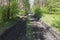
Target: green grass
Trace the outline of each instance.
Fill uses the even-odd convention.
[[[60,15],[52,14],[44,14],[46,15],[42,16],[41,20],[47,24],[51,26],[57,30],[58,31],[60,31]]]

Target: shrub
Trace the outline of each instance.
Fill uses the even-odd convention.
[[[60,30],[60,20],[54,20],[52,24],[52,26],[58,29],[59,32]]]
[[[40,7],[40,10],[42,14],[45,14],[49,12],[48,8],[46,7]]]
[[[54,14],[60,14],[60,8],[56,7],[55,8],[51,8],[49,9],[49,13]]]
[[[20,10],[20,14],[19,12],[20,15],[25,15],[25,13],[26,15],[25,10]]]
[[[38,19],[39,20],[42,16],[41,9],[40,8],[36,8],[34,12],[35,12],[34,17]]]
[[[0,7],[0,9],[1,19],[4,21],[8,20],[7,19],[8,7],[7,5],[5,6]]]
[[[10,19],[12,19],[16,17],[16,16],[19,12],[18,6],[16,1],[11,1],[10,4]]]
[[[41,8],[34,8],[33,10],[35,14],[36,17],[38,17],[38,19],[42,17],[44,13],[45,14],[49,12],[48,8],[44,7],[39,7]]]
[[[9,16],[9,19],[12,19],[13,20],[13,19],[15,20],[14,18],[16,18],[18,13],[19,13],[19,10],[17,5],[17,2],[16,1],[12,1],[10,2],[10,7],[8,5],[0,6],[0,23],[4,23],[5,22],[8,21],[8,16]],[[10,11],[8,12],[8,10]],[[11,8],[9,9],[9,8]],[[8,15],[9,14],[9,15]]]

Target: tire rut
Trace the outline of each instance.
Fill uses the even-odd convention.
[[[19,20],[15,25],[8,29],[0,36],[0,40],[21,40],[19,39],[17,38],[22,38],[20,37],[25,36],[26,32],[26,20]]]

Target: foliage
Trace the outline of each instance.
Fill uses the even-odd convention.
[[[36,7],[34,5],[31,10],[33,14],[35,11]]]
[[[28,17],[27,20],[26,24],[27,28],[26,27],[27,32],[26,30],[27,35],[30,40],[33,40],[33,33],[31,29],[31,26],[32,28],[30,21],[31,23],[30,17]]]
[[[12,18],[12,19],[16,17],[16,16],[19,12],[18,6],[16,1],[11,1],[10,4],[10,18]]]
[[[55,28],[60,31],[60,0],[45,0],[46,2],[46,6],[44,7],[42,7],[42,11],[40,12],[44,13],[48,13],[46,14],[43,16],[42,16],[41,20],[45,22],[47,24],[54,27]],[[44,12],[44,10],[45,10],[45,11]]]
[[[40,8],[36,8],[34,12],[35,12],[34,16],[39,19],[40,18],[42,17],[42,13]]]
[[[19,12],[18,5],[17,7],[17,2],[15,1],[10,1],[10,5],[8,5],[0,6],[0,24],[3,24],[11,19],[12,21],[13,19],[15,20],[16,19],[17,15]],[[9,20],[8,18],[9,16]],[[9,15],[8,16],[8,14],[9,14]],[[15,19],[14,19],[14,18],[15,18]]]
[[[59,30],[57,31],[60,31],[60,20],[54,20],[52,24],[51,25]]]
[[[39,19],[40,18],[44,15],[42,14],[47,14],[49,10],[48,9],[47,7],[39,7],[41,8],[35,7],[33,5],[32,12],[35,13],[35,17],[36,15]]]
[[[25,15],[25,13],[26,15],[25,10],[20,10],[19,16],[20,15]]]
[[[42,14],[45,14],[49,12],[47,11],[49,11],[47,7],[40,7],[40,10]]]
[[[1,8],[0,6],[0,11],[1,19],[0,20],[5,22],[7,19],[7,15],[8,11],[7,13],[8,9],[8,6],[2,6]]]
[[[59,14],[60,14],[60,8],[51,8],[50,11],[50,13]]]
[[[60,14],[59,10],[60,12],[59,8],[60,10],[60,0],[46,0],[46,6],[48,9],[50,14],[51,12],[51,14],[53,13],[56,14],[54,13],[59,14]],[[58,8],[58,12],[57,10]]]
[[[56,28],[57,31],[60,31],[60,15],[52,14],[45,14],[41,19],[42,21],[51,26],[55,28]]]
[[[26,14],[28,14],[30,10],[30,7],[29,0],[23,0],[23,4],[24,8]]]

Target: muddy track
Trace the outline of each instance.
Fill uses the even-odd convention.
[[[49,26],[41,21],[35,21],[35,20],[30,22],[31,26],[29,30],[33,31],[32,32],[31,38],[29,39],[27,35],[26,37],[26,24],[27,20],[23,19],[25,20],[19,19],[16,24],[12,26],[12,27],[8,29],[0,36],[0,40],[60,40],[60,34],[59,34],[56,32]]]
[[[42,22],[40,22],[42,25],[46,27],[46,31],[47,29],[50,33],[51,34],[57,39],[55,40],[59,40],[60,38],[60,33],[56,32],[56,30],[52,28],[52,27],[47,25],[46,23]]]
[[[36,35],[37,39],[34,40],[60,40],[60,34],[57,33],[56,31],[55,31],[49,26],[47,24],[43,23],[41,21],[37,21],[37,22],[32,22],[32,24],[34,24],[34,25],[32,25],[33,29],[37,31],[32,31],[35,32],[35,35]],[[38,32],[38,29],[39,29],[39,32]],[[37,27],[35,27],[36,25]],[[33,35],[33,36],[35,36]],[[34,27],[33,26],[34,26]],[[37,30],[36,29],[37,29]],[[40,33],[40,34],[39,33]],[[38,34],[39,34],[39,35]],[[41,36],[41,37],[40,37]]]
[[[21,40],[17,38],[21,37],[20,38],[23,36],[25,36],[26,32],[26,20],[18,20],[18,22],[10,28],[5,31],[0,37],[0,40]]]

